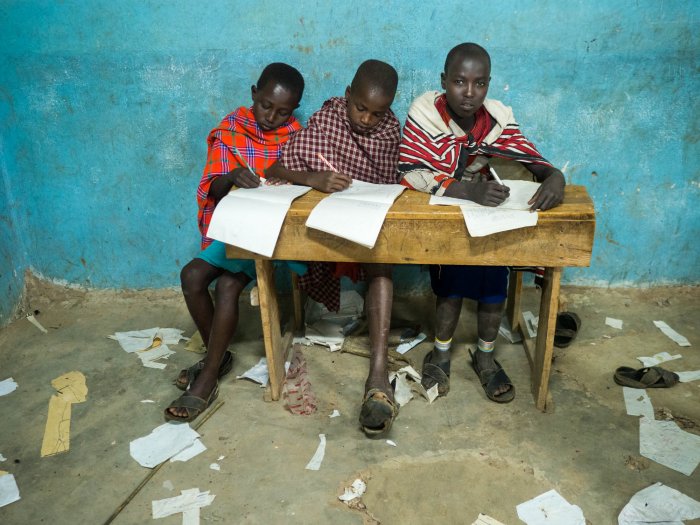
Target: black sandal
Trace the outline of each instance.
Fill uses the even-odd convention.
[[[436,384],[438,385],[438,397],[446,396],[450,388],[450,361],[448,361],[439,365],[429,362],[435,350],[431,350],[424,357],[422,372],[421,384],[427,391]]]
[[[204,358],[193,365],[186,369],[181,370],[177,378],[173,379],[173,383],[179,390],[186,391],[189,385],[194,382],[204,367]],[[226,375],[232,370],[233,364],[233,355],[230,351],[226,351],[219,369],[218,378],[220,379]],[[187,377],[187,382],[185,385],[179,381],[180,376],[185,373]]]
[[[485,392],[487,397],[491,400],[498,403],[507,403],[512,401],[515,396],[515,388],[510,379],[498,361],[494,360],[497,369],[482,370],[479,366],[476,359],[471,350],[468,351],[472,360],[472,366],[478,377]],[[495,390],[504,385],[508,385],[510,389],[500,394],[496,395]]]
[[[560,312],[557,316],[554,340],[554,346],[561,348],[566,348],[574,341],[581,327],[581,319],[576,313],[570,312]]]

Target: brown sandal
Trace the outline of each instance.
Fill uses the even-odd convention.
[[[181,370],[177,378],[173,379],[173,383],[179,390],[186,391],[190,384],[194,382],[204,367],[204,359],[202,359],[198,362],[186,369]],[[231,371],[233,366],[233,355],[230,351],[226,351],[219,369],[218,379],[221,379]],[[183,373],[187,375],[187,383],[183,384],[179,380]]]

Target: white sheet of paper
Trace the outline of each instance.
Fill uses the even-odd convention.
[[[665,351],[654,355],[655,356],[647,357],[641,356],[636,358],[646,367],[650,367],[669,361],[682,358],[681,354],[672,355]]]
[[[605,324],[613,328],[620,329],[622,329],[623,323],[623,321],[621,320],[609,317],[606,317],[605,322]]]
[[[189,446],[170,458],[170,462],[177,462],[175,461],[183,462],[187,461],[207,450],[207,448],[200,439],[195,439],[193,443]]]
[[[320,442],[313,456],[304,469],[318,471],[324,458],[325,452],[326,442],[326,438],[325,434],[318,434]]]
[[[487,515],[480,513],[477,518],[471,525],[504,525],[503,523]]]
[[[402,355],[404,354],[419,344],[428,337],[426,334],[421,332],[414,338],[409,341],[399,344],[396,349],[397,352]]]
[[[327,233],[341,237],[369,248],[373,248],[385,219],[387,213],[396,199],[407,187],[397,184],[374,184],[354,180],[352,185],[346,190],[334,193],[325,198],[313,209],[306,222],[306,226]]]
[[[171,355],[175,354],[176,352],[170,350],[166,344],[160,344],[159,346],[145,350],[139,351],[135,353],[141,360],[145,367],[147,362],[154,362],[160,359],[169,357]]]
[[[138,463],[145,467],[152,468],[177,454],[186,448],[190,447],[195,440],[200,437],[197,432],[190,428],[189,424],[177,423],[165,423],[156,428],[148,435],[137,439],[130,442],[130,454]]]
[[[571,504],[555,490],[551,490],[516,506],[518,517],[528,525],[586,525],[586,521],[582,511],[578,506]]]
[[[286,215],[293,200],[310,191],[311,187],[291,185],[264,185],[253,189],[241,189],[231,192],[218,203],[213,214],[207,233],[209,237],[268,257],[272,256]]]
[[[14,475],[7,473],[0,475],[0,507],[3,507],[20,499],[19,490]]]
[[[634,416],[645,416],[651,419],[654,419],[654,410],[650,399],[647,393],[644,389],[638,389],[627,387],[623,387],[623,393],[627,414]]]
[[[210,495],[210,491],[202,492],[197,488],[180,491],[182,495],[164,499],[152,501],[152,513],[153,519],[158,519],[197,508],[201,508],[210,505],[216,496]]]
[[[700,461],[700,436],[683,431],[674,421],[657,421],[643,416],[640,420],[640,454],[656,462],[689,476],[692,474]]]
[[[683,336],[671,328],[668,324],[663,321],[653,321],[654,325],[660,329],[664,334],[670,338],[680,346],[686,347],[691,345],[687,338]]]
[[[689,382],[700,379],[700,370],[693,371],[686,371],[676,372],[679,377],[679,382]]]
[[[123,350],[129,353],[147,349],[152,345],[159,328],[155,327],[150,329],[124,332],[117,332],[114,334],[107,337],[109,338],[118,341]]]
[[[618,517],[618,525],[645,525],[649,524],[682,525],[683,520],[690,520],[700,518],[700,502],[672,488],[658,482],[636,493],[624,507]]]
[[[467,229],[469,233],[472,237],[481,237],[504,231],[508,231],[521,228],[535,226],[538,221],[538,212],[533,212],[498,208],[484,207],[478,209],[462,206],[461,208],[464,216]]]
[[[507,200],[498,206],[497,209],[510,210],[529,210],[531,205],[527,204],[539,187],[540,183],[530,181],[512,180],[503,180],[504,184],[510,188],[510,194]],[[432,195],[428,204],[433,205],[447,205],[462,206],[475,209],[490,208],[471,201],[451,197],[437,196]]]
[[[11,376],[10,378],[0,381],[0,396],[6,395],[16,390],[18,385]]]

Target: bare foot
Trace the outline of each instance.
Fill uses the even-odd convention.
[[[474,355],[476,359],[479,369],[483,371],[497,371],[498,367],[494,361],[494,352],[484,352],[480,350],[477,350]],[[505,384],[500,386],[494,391],[494,395],[497,396],[501,395],[507,392],[511,389],[511,386]]]

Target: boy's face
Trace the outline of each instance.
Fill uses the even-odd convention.
[[[487,94],[490,80],[490,67],[484,59],[467,56],[465,57],[457,57],[449,64],[447,72],[441,75],[441,87],[445,90],[448,107],[453,115],[460,119],[471,118],[483,104]]]
[[[268,82],[263,88],[259,89],[254,85],[251,88],[253,104],[252,112],[257,123],[263,131],[268,132],[273,130],[281,126],[287,122],[298,105],[299,100],[297,96],[282,86],[273,82]]]
[[[347,112],[351,127],[354,132],[363,135],[367,135],[379,124],[390,109],[393,98],[381,92],[381,90],[359,87],[354,93],[350,87],[346,87],[345,97],[347,101]]]

